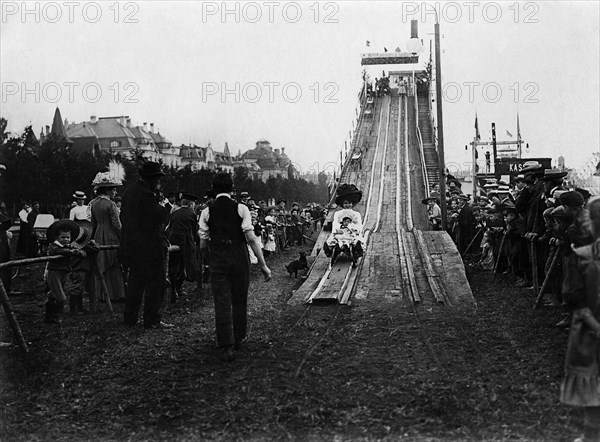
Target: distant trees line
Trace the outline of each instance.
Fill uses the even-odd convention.
[[[145,160],[140,152],[133,151],[132,158],[126,158],[104,152],[96,156],[89,153],[73,153],[64,139],[55,139],[51,136],[40,146],[31,126],[27,126],[20,137],[10,136],[5,132],[7,121],[0,117],[0,163],[6,167],[0,175],[0,201],[4,201],[10,214],[15,216],[20,209],[23,201],[40,201],[42,213],[51,213],[58,217],[62,217],[73,200],[72,195],[77,189],[86,192],[88,198],[92,196],[92,181],[97,172],[106,171],[110,160],[116,160],[122,164],[125,172],[125,179],[122,187],[118,189],[119,195],[138,178],[138,171]],[[328,199],[327,175],[323,173],[319,175],[317,184],[301,179],[277,177],[271,177],[265,182],[253,180],[244,166],[234,170],[234,183],[237,191],[247,191],[257,201],[272,198],[283,198],[290,202],[297,201],[302,204],[310,202],[326,203]],[[196,194],[201,198],[206,190],[210,188],[213,176],[217,171],[202,169],[194,172],[189,165],[179,169],[163,165],[163,170],[167,175],[161,180],[163,192],[174,191],[184,191]]]

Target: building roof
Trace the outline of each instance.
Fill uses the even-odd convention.
[[[172,144],[172,143],[158,132],[149,132],[149,134],[152,138],[156,144]]]
[[[117,117],[113,118],[101,118],[94,122],[89,121],[78,123],[72,123],[67,126],[66,131],[69,136],[89,136],[94,135],[99,139],[117,139],[121,141],[125,140],[121,147],[129,147],[134,148],[136,145],[135,140],[135,136],[130,129],[123,125]]]
[[[154,143],[153,137],[151,136],[149,132],[143,129],[144,128],[140,126],[130,127],[129,129],[134,136],[136,140],[137,141],[142,140],[142,144],[150,144]]]
[[[54,119],[53,120],[51,132],[51,136],[56,140],[60,139],[64,139],[68,140],[68,136],[63,123],[59,108],[57,107],[55,111]]]

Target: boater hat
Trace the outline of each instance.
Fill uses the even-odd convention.
[[[73,198],[78,199],[85,199],[87,198],[86,194],[82,191],[75,191],[74,195],[73,193]]]
[[[564,178],[568,173],[567,171],[563,171],[559,169],[547,169],[544,171],[544,175],[542,179],[542,180],[547,181]]]
[[[521,173],[525,174],[526,173],[533,173],[540,172],[544,169],[542,165],[537,161],[528,161],[523,164],[523,168],[521,169]]]

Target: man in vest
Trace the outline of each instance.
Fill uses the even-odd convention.
[[[235,350],[239,348],[246,336],[247,318],[247,301],[250,273],[250,263],[247,244],[249,245],[257,258],[266,282],[271,279],[271,272],[265,263],[259,241],[255,234],[249,209],[243,204],[239,204],[232,200],[233,180],[228,173],[218,173],[213,180],[213,189],[217,195],[213,204],[202,211],[199,223],[200,245],[202,249],[209,248],[210,262],[210,277],[211,289],[214,299],[217,342],[222,351],[221,359],[228,363],[235,358]]]

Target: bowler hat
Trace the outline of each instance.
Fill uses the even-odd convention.
[[[470,201],[470,200],[469,196],[462,194],[458,196],[458,199],[462,200],[466,202]]]
[[[583,196],[584,200],[586,200],[590,199],[591,195],[591,194],[588,190],[581,188],[576,187],[574,190],[575,191],[579,193]]]
[[[560,203],[568,207],[573,208],[581,207],[584,203],[584,199],[580,192],[574,191],[569,191],[560,195],[559,199]]]
[[[85,199],[87,198],[86,194],[82,191],[75,191],[74,195],[73,193],[73,198],[78,199]]]
[[[148,161],[142,165],[142,167],[139,172],[139,175],[143,178],[147,178],[165,176],[165,173],[161,169],[159,163]]]

